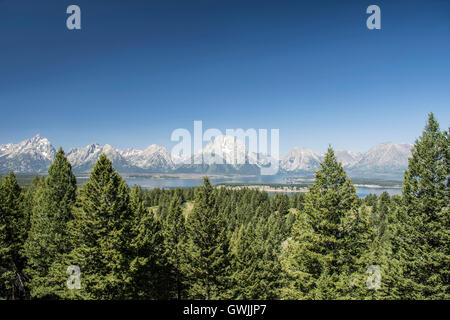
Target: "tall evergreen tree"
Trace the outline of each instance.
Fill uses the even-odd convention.
[[[182,299],[185,295],[185,278],[183,272],[183,266],[185,262],[183,251],[185,246],[186,235],[185,220],[181,206],[181,201],[180,197],[176,195],[171,202],[169,207],[168,214],[163,223],[164,253],[169,265],[171,275],[171,279],[174,283],[176,296],[178,300]]]
[[[281,281],[281,266],[279,260],[279,256],[281,249],[281,240],[283,236],[284,219],[283,215],[277,212],[276,214],[272,214],[268,219],[263,218],[255,219],[251,222],[236,229],[231,240],[230,246],[231,258],[231,280],[230,287],[231,298],[236,299],[275,299],[279,297],[279,292]]]
[[[361,296],[367,299],[397,299],[401,298],[400,294],[397,287],[398,280],[401,267],[398,261],[394,258],[392,250],[392,241],[396,228],[396,218],[398,210],[396,203],[392,200],[387,192],[383,192],[378,199],[374,194],[373,201],[364,201],[372,206],[368,207],[364,203],[361,209],[370,212],[370,222],[373,227],[374,235],[374,240],[365,256],[371,263],[379,268],[379,286],[370,290],[365,290],[361,292]]]
[[[396,257],[403,264],[403,274],[399,284],[401,288],[403,297],[409,299],[450,299],[449,289],[450,273],[449,269],[450,261],[450,235],[448,231],[450,227],[449,202],[450,153],[448,132],[440,132],[439,125],[431,112],[421,137],[416,140],[408,166],[404,176],[403,189],[403,210],[400,211],[398,225],[398,233],[395,238]]]
[[[32,213],[34,205],[34,198],[36,194],[37,191],[44,182],[45,181],[45,177],[43,177],[35,176],[28,187],[25,191],[24,196],[24,213],[26,224],[26,226],[27,234],[31,228],[31,221]],[[28,233],[27,236],[28,238]]]
[[[29,285],[31,289],[31,295],[34,297],[55,297],[57,292],[65,285],[56,279],[52,269],[52,265],[61,261],[62,255],[67,254],[70,250],[67,224],[72,218],[72,207],[75,202],[76,196],[76,179],[72,171],[71,165],[66,158],[63,150],[60,148],[48,170],[49,175],[42,183],[38,184],[33,198],[33,202],[30,220],[30,230],[24,248],[28,261],[27,274],[29,278]]]
[[[242,225],[238,228],[234,232],[230,242],[231,266],[230,297],[233,299],[253,299],[262,298],[260,294],[262,290],[267,289],[266,287],[261,288],[258,276],[258,251],[261,252],[263,243],[256,241],[256,237],[254,231],[254,227],[251,223],[246,225]]]
[[[74,218],[70,223],[70,235],[72,250],[65,258],[65,263],[59,271],[64,274],[69,266],[78,266],[81,273],[81,289],[70,290],[66,288],[59,294],[65,297],[85,299],[119,299],[127,297],[127,290],[131,281],[129,266],[132,255],[130,244],[132,239],[131,234],[132,213],[130,209],[130,189],[124,180],[113,167],[111,161],[103,153],[99,158],[92,171],[88,182],[84,184],[80,191],[73,213]]]
[[[358,199],[355,190],[340,163],[338,163],[333,151],[330,147],[321,165],[321,169],[316,172],[314,184],[309,188],[309,193],[305,196],[304,210],[299,213],[292,229],[290,238],[284,244],[283,254],[281,261],[287,276],[286,284],[282,291],[284,298],[307,299],[334,299],[349,296],[352,288],[351,279],[362,272],[362,256],[368,249],[370,240],[368,230],[368,217],[363,215],[358,209]]]
[[[26,237],[26,222],[23,207],[23,194],[21,189],[16,180],[14,173],[12,172],[8,175],[3,177],[0,183],[0,299],[11,299],[11,300],[27,298],[27,295],[23,270],[25,266],[25,260],[21,250]]]
[[[151,209],[145,207],[143,190],[138,186],[134,186],[131,191],[130,198],[130,205],[133,216],[133,222],[131,230],[132,234],[132,238],[130,245],[132,252],[130,266],[130,276],[132,279],[128,286],[127,297],[137,299],[167,299],[172,297],[170,295],[168,263],[164,255],[163,240],[161,229],[161,224]]]
[[[210,183],[208,178],[205,178],[203,187],[198,191],[195,201],[193,211],[188,217],[186,229],[188,241],[186,249],[187,256],[186,273],[190,281],[190,294],[192,298],[211,299],[218,299],[223,297],[227,281],[228,257],[228,246],[226,234],[226,224],[223,215],[218,211],[214,189]]]

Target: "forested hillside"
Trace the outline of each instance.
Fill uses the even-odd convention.
[[[431,113],[424,131],[415,143],[404,179],[402,196],[374,195],[359,200],[352,183],[330,147],[315,175],[315,182],[305,194],[273,195],[245,188],[237,190],[212,186],[206,177],[202,187],[188,188],[143,190],[139,186],[129,187],[103,153],[92,170],[89,181],[78,189],[70,163],[62,149],[58,151],[46,177],[35,178],[28,188],[20,188],[13,172],[0,181],[0,299],[449,299],[450,240],[449,235],[449,195],[450,153],[448,131],[442,131]]]

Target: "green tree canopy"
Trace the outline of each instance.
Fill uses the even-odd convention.
[[[130,191],[128,185],[113,167],[111,161],[103,153],[99,158],[92,171],[88,182],[84,184],[80,191],[73,213],[74,218],[70,223],[70,234],[72,250],[65,260],[65,264],[60,271],[64,274],[70,265],[79,266],[81,273],[81,289],[70,290],[66,289],[61,294],[67,297],[75,297],[85,299],[118,299],[126,297],[128,286],[131,281],[129,266],[132,254],[130,245],[131,237],[132,212],[130,208]]]
[[[228,263],[228,244],[226,234],[226,224],[223,215],[218,211],[215,192],[208,178],[205,178],[203,186],[197,194],[192,213],[188,216],[186,229],[188,240],[186,248],[187,257],[188,261],[186,265],[186,275],[191,281],[190,293],[193,298],[214,299],[221,298],[224,294],[224,290],[226,287]]]
[[[333,149],[329,148],[319,169],[316,173],[314,182],[305,197],[303,211],[299,213],[292,228],[291,237],[285,242],[281,261],[287,276],[286,284],[282,291],[284,298],[305,299],[334,299],[340,297],[350,297],[354,279],[361,278],[363,263],[362,256],[367,252],[370,235],[368,228],[368,216],[358,210],[358,198],[354,188],[341,165],[335,157]]]
[[[23,207],[23,194],[21,189],[16,180],[14,173],[12,172],[8,175],[3,177],[0,183],[0,298],[7,299],[21,299],[26,298],[25,278],[23,272],[25,264],[25,260],[22,254],[22,249],[26,236],[26,222]]]
[[[64,284],[54,278],[52,265],[60,262],[63,254],[67,254],[70,250],[70,246],[68,232],[68,223],[72,218],[72,208],[76,199],[76,179],[72,171],[71,165],[66,158],[63,150],[60,148],[48,170],[49,175],[39,184],[35,187],[30,220],[30,228],[24,248],[28,261],[27,274],[29,279],[32,297],[55,297],[58,290],[61,290]]]
[[[395,238],[395,246],[397,259],[403,264],[403,276],[400,284],[403,296],[412,299],[446,299],[450,298],[449,287],[450,244],[449,203],[450,150],[449,145],[448,132],[441,132],[438,123],[431,112],[421,137],[416,140],[408,166],[404,176],[403,189],[403,210],[399,213],[398,232]]]

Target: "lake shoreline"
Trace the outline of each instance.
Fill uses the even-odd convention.
[[[150,174],[121,174],[129,186],[139,185],[144,189],[150,189],[159,188],[163,189],[176,188],[196,187],[203,185],[203,178],[208,176],[212,184],[217,187],[240,188],[245,187],[267,192],[271,194],[282,193],[290,194],[293,193],[303,193],[308,192],[308,187],[314,183],[314,177],[297,177],[277,175],[273,176],[240,175],[216,174],[184,173],[152,173]],[[380,194],[385,191],[392,195],[397,195],[401,194],[402,182],[398,180],[388,180],[373,178],[352,178],[352,182],[356,189],[359,196],[363,197],[369,194]],[[47,175],[16,175],[20,186],[28,186],[35,176],[45,176]],[[78,186],[80,187],[89,180],[89,174],[76,174],[77,182]]]
[[[273,187],[265,185],[250,184],[246,185],[233,186],[233,185],[220,184],[215,187],[222,187],[231,189],[236,190],[240,190],[244,188],[252,189],[270,193],[307,193],[310,189],[307,187],[297,187],[293,188],[288,186]],[[377,185],[365,185],[357,184],[359,185],[354,185],[357,189],[361,188],[368,189],[396,189],[401,190],[401,186],[395,186],[387,188],[383,186]]]

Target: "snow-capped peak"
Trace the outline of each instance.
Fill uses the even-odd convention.
[[[0,171],[7,171],[11,170],[19,172],[44,172],[55,156],[56,151],[48,139],[40,136],[40,134],[38,134],[30,139],[25,140],[17,144],[11,143],[0,146]]]

